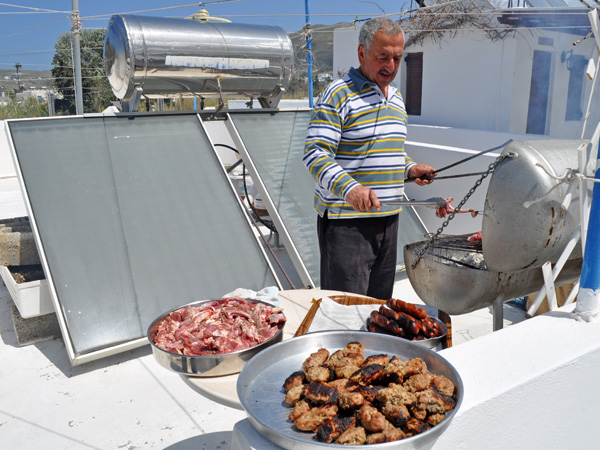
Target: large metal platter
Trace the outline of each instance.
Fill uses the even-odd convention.
[[[405,359],[420,357],[426,362],[430,372],[448,377],[455,385],[455,394],[456,408],[447,414],[443,422],[424,433],[399,441],[371,445],[366,448],[381,449],[421,449],[435,441],[448,426],[461,405],[464,395],[463,383],[458,373],[451,364],[436,352],[415,343],[396,337],[362,331],[326,331],[308,334],[278,343],[258,353],[245,366],[238,377],[237,390],[240,401],[247,413],[249,420],[259,433],[272,442],[288,450],[322,449],[358,449],[366,446],[346,446],[322,443],[313,439],[314,434],[294,430],[292,422],[287,418],[292,409],[284,402],[285,394],[283,387],[284,380],[293,372],[301,369],[302,364],[305,359],[320,348],[325,348],[332,352],[345,347],[348,343],[356,341],[363,344],[366,356],[383,353]]]

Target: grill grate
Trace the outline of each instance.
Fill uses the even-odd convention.
[[[486,270],[487,267],[483,258],[482,244],[481,241],[475,242],[470,242],[466,239],[472,234],[467,234],[463,235],[443,235],[436,238],[431,244],[423,256],[428,259],[446,264],[463,266],[478,270]],[[414,252],[417,253],[423,246],[415,247]]]

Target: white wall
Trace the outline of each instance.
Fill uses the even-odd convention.
[[[10,149],[8,139],[6,135],[5,128],[5,121],[1,120],[0,123],[0,178],[15,177],[16,173]]]

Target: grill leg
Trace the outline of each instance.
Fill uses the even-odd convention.
[[[498,296],[494,301],[492,308],[493,318],[493,331],[499,330],[503,328],[503,309],[504,301],[503,296]]]

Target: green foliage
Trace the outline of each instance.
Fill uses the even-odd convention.
[[[19,118],[44,117],[48,117],[48,109],[47,104],[40,102],[36,97],[30,97],[18,103],[11,95],[10,101],[4,105],[0,104],[0,120]]]
[[[106,29],[96,29],[94,30],[83,30],[80,34],[80,52],[82,79],[82,89],[84,113],[100,112],[111,105],[111,101],[116,100],[104,71],[103,50],[104,40]],[[74,67],[71,48],[71,35],[67,33],[62,33],[55,44],[56,52],[52,61],[53,67],[51,71],[56,89],[62,94],[63,98],[55,102],[56,115],[67,115],[76,113],[75,87],[74,80]]]

